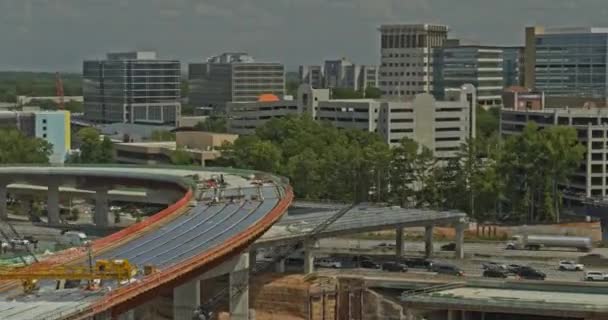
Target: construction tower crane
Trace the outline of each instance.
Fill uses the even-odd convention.
[[[55,86],[56,88],[56,95],[58,98],[58,109],[63,110],[65,106],[64,101],[64,89],[62,80],[61,76],[59,72],[56,72]]]

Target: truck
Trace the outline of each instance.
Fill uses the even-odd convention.
[[[89,240],[87,236],[84,232],[75,231],[71,230],[73,231],[68,231],[62,232],[61,236],[59,239],[59,243],[66,246],[82,246],[86,244]]]
[[[506,246],[506,250],[538,250],[542,248],[573,248],[585,252],[591,251],[592,247],[592,242],[591,238],[587,237],[561,236],[551,235],[514,235]]]

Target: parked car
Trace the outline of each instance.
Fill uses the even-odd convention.
[[[320,259],[315,259],[315,266],[326,268],[341,268],[342,266],[341,262],[334,259],[328,258],[322,258]]]
[[[508,273],[505,270],[497,268],[488,268],[490,269],[485,269],[482,274],[483,277],[498,278],[506,278],[508,277]]]
[[[582,264],[578,264],[573,261],[569,261],[563,260],[559,262],[559,267],[557,268],[561,271],[580,271],[584,270],[584,265]]]
[[[379,264],[373,261],[369,260],[364,260],[359,262],[359,266],[360,268],[373,269],[380,269],[381,267]]]
[[[455,251],[456,249],[456,244],[452,242],[452,243],[445,244],[440,247],[442,251]]]
[[[516,275],[523,279],[534,280],[543,280],[546,278],[546,274],[530,267],[522,267]]]
[[[407,272],[408,270],[408,266],[402,263],[396,262],[386,262],[382,264],[382,270],[396,272]]]
[[[432,263],[430,260],[423,258],[411,257],[407,257],[409,258],[403,258],[399,261],[405,264],[410,268],[421,268],[425,269],[430,270]]]
[[[608,266],[608,257],[603,256],[602,254],[592,253],[593,254],[589,254],[579,257],[577,262],[588,266],[592,265],[593,266]]]
[[[585,273],[584,280],[587,281],[604,281],[608,280],[608,275],[602,272],[596,271],[589,271]]]
[[[506,265],[500,263],[489,261],[490,262],[486,262],[482,263],[482,269],[484,270],[495,269],[499,269],[505,271],[509,270],[508,269]]]
[[[396,244],[394,243],[386,243],[384,242],[379,244],[373,247],[376,249],[379,249],[383,251],[393,250],[396,248]]]
[[[458,276],[464,276],[464,272],[457,266],[451,264],[443,263],[432,263],[431,267],[431,271],[435,272],[439,274],[444,274]]]

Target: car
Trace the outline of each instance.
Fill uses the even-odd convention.
[[[405,264],[397,262],[386,262],[382,264],[382,270],[396,272],[406,272],[408,271],[408,267]]]
[[[464,276],[464,272],[457,266],[451,264],[443,263],[432,263],[431,267],[431,271],[435,272],[439,274],[444,274],[458,276]]]
[[[440,247],[442,251],[455,251],[456,249],[456,244],[452,242],[452,243],[445,244]]]
[[[604,274],[603,272],[595,271],[589,271],[585,273],[584,280],[587,281],[604,281],[608,280],[608,275]]]
[[[498,278],[506,278],[508,277],[508,273],[505,270],[497,268],[488,268],[490,269],[485,269],[482,274],[483,277]]]
[[[412,257],[408,257],[406,258],[402,258],[400,261],[408,266],[408,268],[421,268],[429,270],[431,267],[432,263],[430,260],[423,258]]]
[[[373,248],[378,249],[384,251],[393,250],[396,248],[396,244],[392,243],[388,243],[382,242],[384,243],[380,243]]]
[[[359,262],[359,266],[360,268],[371,269],[381,269],[381,266],[377,263],[373,261],[369,260],[364,260]]]
[[[561,271],[583,271],[584,269],[584,265],[575,263],[574,261],[563,260],[559,262],[559,267],[557,268]]]
[[[525,268],[525,266],[516,264],[508,264],[506,267],[508,272],[512,274],[516,274],[523,268]]]
[[[482,263],[482,269],[484,270],[495,269],[499,269],[505,271],[509,270],[508,269],[506,265],[500,263],[489,261],[490,262],[486,262]]]
[[[322,258],[320,259],[316,259],[315,261],[315,265],[319,267],[328,268],[341,268],[342,266],[341,262],[334,259],[328,258]]]
[[[601,254],[593,253],[592,254],[588,254],[580,257],[578,259],[578,263],[581,263],[585,265],[602,266],[608,266],[608,258]]]
[[[523,279],[532,280],[545,280],[546,276],[546,274],[530,267],[523,267],[518,271],[517,276]]]

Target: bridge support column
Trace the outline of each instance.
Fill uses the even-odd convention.
[[[404,252],[404,235],[403,228],[400,227],[396,229],[396,247],[395,252],[397,257],[399,258],[403,256]]]
[[[458,317],[457,313],[459,312],[456,310],[448,310],[447,313],[447,320],[457,320]]]
[[[97,226],[102,227],[106,227],[110,225],[109,209],[108,202],[108,189],[101,189],[97,190],[96,189],[95,198],[94,223]]]
[[[47,205],[48,223],[51,225],[60,224],[59,205],[59,185],[56,183],[52,183],[48,185],[47,196]]]
[[[195,309],[201,304],[200,287],[200,283],[199,279],[194,279],[173,289],[173,320],[191,320],[194,314]]]
[[[258,251],[254,249],[250,249],[249,252],[249,266],[250,268],[254,268],[257,262],[257,259]]]
[[[7,203],[7,187],[6,183],[2,182],[0,182],[0,219],[4,220],[8,218]]]
[[[111,312],[110,310],[107,310],[103,312],[95,315],[93,316],[93,320],[110,320],[112,319]]]
[[[230,294],[229,301],[230,319],[235,320],[249,320],[249,258],[248,254],[242,254],[239,258],[237,263],[233,271],[229,275]]]
[[[465,229],[467,226],[467,224],[461,222],[456,225],[455,230],[455,258],[460,259],[464,259],[464,233]]]
[[[285,259],[282,259],[275,263],[275,272],[278,273],[285,273]]]
[[[606,219],[600,219],[601,234],[602,238],[602,242],[608,242],[608,218],[604,218]]]
[[[425,227],[425,237],[424,235],[425,243],[425,257],[430,258],[433,254],[434,249],[433,246],[433,236],[434,226],[430,225]]]
[[[309,274],[314,272],[314,255],[312,249],[313,251],[313,243],[304,243],[304,272],[305,274]]]

